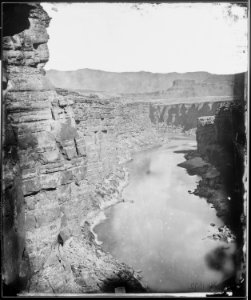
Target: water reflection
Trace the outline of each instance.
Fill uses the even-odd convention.
[[[209,291],[213,286],[218,288],[223,281],[232,274],[231,265],[227,266],[227,259],[219,268],[214,267],[219,263],[222,252],[215,251],[226,246],[223,242],[206,239],[211,223],[221,226],[222,222],[216,215],[215,210],[211,208],[206,201],[188,192],[188,190],[194,190],[200,177],[195,176],[188,176],[185,169],[176,166],[184,160],[184,154],[177,152],[196,148],[196,142],[189,140],[174,140],[166,147],[138,153],[127,166],[130,172],[130,182],[124,191],[123,195],[126,202],[121,203],[106,210],[107,220],[95,227],[99,240],[103,242],[103,248],[111,253],[120,260],[130,265],[137,270],[141,270],[145,282],[152,292],[176,292]],[[226,253],[230,250],[225,249]]]

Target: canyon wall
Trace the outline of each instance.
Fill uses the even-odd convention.
[[[246,220],[247,216],[247,115],[247,101],[245,96],[242,101],[227,103],[220,107],[214,116],[200,117],[198,120],[198,125],[196,133],[198,152],[202,158],[213,165],[218,170],[218,175],[213,177],[212,174],[202,174],[202,179],[198,185],[196,193],[202,197],[206,197],[209,202],[213,203],[219,216],[223,217],[224,221],[234,234],[236,238],[237,251],[236,252],[236,263],[237,269],[235,282],[233,283],[232,288],[235,296],[241,296],[245,295],[246,274],[247,226]]]
[[[212,204],[218,217],[222,219],[225,225],[225,233],[222,228],[218,228],[217,234],[213,234],[212,238],[230,243],[234,241],[236,246],[236,251],[234,256],[235,268],[236,271],[234,276],[228,279],[225,283],[232,292],[234,296],[244,296],[246,293],[246,272],[247,228],[246,224],[247,212],[247,134],[248,127],[247,104],[247,72],[245,76],[245,80],[239,85],[243,87],[242,94],[235,101],[222,102],[215,108],[214,113],[203,116],[198,116],[196,132],[197,146],[197,150],[189,152],[185,155],[186,161],[178,165],[185,168],[190,175],[199,175],[200,179],[196,188],[192,193],[207,200],[208,203]]]
[[[246,110],[244,102],[238,101],[222,105],[216,112],[215,116],[202,117],[198,119],[198,126],[196,134],[198,147],[198,152],[206,159],[216,166],[220,171],[224,180],[224,184],[227,189],[229,197],[232,199],[229,203],[232,208],[230,211],[229,221],[234,229],[238,231],[240,223],[240,217],[243,212],[244,186],[243,179],[245,163],[246,147],[245,111]],[[243,234],[239,234],[240,238]]]
[[[122,163],[130,159],[133,153],[162,143],[164,138],[156,125],[163,122],[181,126],[186,129],[195,128],[194,120],[199,116],[213,113],[222,105],[218,103],[188,104],[181,104],[174,106],[157,106],[147,103],[124,103],[85,96],[65,90],[55,90],[45,75],[44,66],[49,58],[47,43],[49,37],[46,30],[51,19],[39,4],[6,4],[4,5],[3,64],[4,79],[3,120],[3,179],[2,188],[3,210],[3,262],[2,277],[6,293],[16,293],[22,291],[33,293],[78,293],[107,291],[114,292],[115,286],[125,286],[127,291],[143,291],[137,275],[131,268],[113,258],[109,253],[105,253],[95,242],[91,229],[92,220],[103,207],[120,199],[120,189],[126,181],[127,174],[123,167]],[[200,135],[202,128],[198,128],[198,142],[200,147]],[[225,136],[224,132],[219,131],[218,137]],[[234,140],[239,141],[240,135]],[[235,131],[231,136],[237,135]]]
[[[86,97],[74,97],[56,92],[46,78],[43,68],[49,57],[47,45],[48,37],[46,30],[51,20],[39,4],[22,4],[14,10],[6,4],[6,15],[13,20],[19,13],[25,20],[25,26],[16,27],[10,32],[5,31],[3,39],[3,59],[5,79],[3,109],[4,115],[3,142],[4,140],[3,166],[3,280],[6,293],[16,293],[24,290],[30,293],[66,293],[110,291],[114,293],[114,287],[124,285],[127,290],[142,291],[142,287],[133,271],[127,266],[118,262],[96,244],[90,229],[92,217],[99,212],[102,207],[119,199],[119,189],[127,177],[121,163],[131,158],[133,152],[158,144],[161,140],[149,118],[148,108],[140,104],[131,104],[123,105]]]
[[[215,115],[216,111],[222,106],[226,105],[232,101],[221,101],[221,100],[213,102],[203,102],[203,97],[200,103],[184,103],[167,105],[161,104],[156,103],[156,104],[152,103],[150,106],[150,118],[153,123],[157,125],[167,126],[169,125],[182,127],[184,131],[197,127],[197,121],[198,117]]]

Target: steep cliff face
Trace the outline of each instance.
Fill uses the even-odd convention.
[[[94,219],[103,207],[120,200],[120,191],[126,181],[127,174],[122,163],[130,159],[133,152],[151,147],[163,142],[163,137],[156,125],[160,123],[179,125],[187,129],[195,127],[194,120],[199,116],[213,113],[221,104],[211,103],[170,106],[152,106],[148,103],[122,103],[118,101],[109,101],[86,96],[64,90],[55,90],[47,79],[43,68],[49,57],[47,45],[48,37],[46,29],[51,19],[39,4],[4,4],[6,27],[3,38],[4,96],[3,104],[4,118],[3,138],[4,142],[3,161],[3,281],[7,293],[26,291],[30,293],[51,293],[114,292],[114,288],[124,286],[127,292],[144,291],[137,275],[132,269],[103,251],[96,243],[91,228]],[[204,135],[199,127],[198,134],[198,142]],[[219,136],[225,136],[224,132],[219,132]],[[221,129],[226,127],[219,125]]]
[[[5,82],[3,83],[5,97],[3,105],[4,116],[4,123],[3,136],[4,140],[3,169],[3,249],[4,260],[3,273],[4,283],[12,288],[23,288],[31,274],[25,239],[25,190],[23,187],[25,176],[32,174],[35,164],[33,148],[38,146],[39,138],[39,134],[48,129],[49,123],[46,126],[45,122],[50,114],[50,101],[44,100],[54,92],[49,92],[49,84],[42,74],[41,69],[48,57],[48,53],[46,44],[48,37],[46,31],[49,21],[49,17],[39,6],[33,5],[18,5],[15,10],[6,4],[6,19],[11,23],[10,17],[14,25],[8,26],[9,30],[4,30],[3,47],[3,61]],[[14,22],[12,19],[18,16],[22,21]],[[11,32],[12,36],[8,36]]]
[[[128,103],[124,104],[119,101],[102,100],[98,98],[83,96],[81,94],[65,90],[58,90],[58,93],[73,103],[73,107],[74,117],[79,135],[85,140],[88,158],[88,169],[93,169],[92,163],[98,163],[100,167],[100,171],[95,173],[104,172],[104,176],[108,173],[113,171],[113,168],[108,169],[111,165],[115,166],[130,159],[132,154],[137,151],[156,145],[163,141],[164,136],[157,132],[149,117],[149,104],[141,103]],[[94,152],[96,156],[92,158]]]
[[[198,123],[197,134],[198,150],[201,154],[204,157],[214,164],[220,171],[224,180],[224,184],[228,192],[229,196],[232,200],[228,202],[232,208],[230,211],[229,220],[234,228],[238,229],[238,225],[240,225],[240,217],[243,211],[243,207],[244,185],[243,181],[246,143],[245,120],[245,107],[243,102],[234,102],[226,104],[219,108],[215,116],[199,118]]]
[[[3,237],[3,279],[6,291],[14,293],[19,291],[65,293],[109,291],[114,293],[114,287],[123,285],[129,291],[143,291],[136,274],[127,266],[117,261],[96,244],[90,229],[93,217],[106,205],[120,199],[119,190],[126,178],[126,173],[120,163],[129,159],[133,152],[161,142],[151,123],[147,108],[143,105],[109,103],[104,100],[94,99],[57,93],[46,79],[43,67],[49,58],[47,46],[48,36],[46,29],[49,24],[49,17],[39,4],[25,5],[25,27],[6,32],[3,41],[3,53],[6,81],[3,107],[5,116],[3,135],[4,140],[3,203]],[[10,12],[9,17],[15,19],[15,10],[7,7]],[[21,4],[22,14],[24,8]]]
[[[198,151],[202,158],[212,164],[217,170],[214,176],[210,176],[209,172],[202,174],[202,179],[199,184],[196,193],[207,198],[209,202],[213,203],[217,211],[223,218],[236,237],[237,248],[236,263],[237,267],[236,280],[232,288],[236,296],[245,294],[246,260],[246,225],[247,203],[247,174],[245,168],[247,164],[247,153],[246,136],[247,134],[245,126],[246,121],[247,103],[244,99],[240,101],[226,104],[218,109],[215,116],[205,117],[199,118],[198,123],[197,134]]]
[[[151,121],[155,124],[161,124],[165,126],[169,125],[182,127],[184,131],[197,127],[197,121],[198,117],[215,115],[216,111],[222,106],[230,102],[223,101],[209,102],[203,102],[198,103],[185,103],[168,105],[156,104],[150,104],[150,115]]]
[[[212,236],[213,239],[222,240],[228,243],[235,241],[236,249],[235,256],[235,275],[225,283],[232,291],[234,296],[245,296],[246,272],[246,224],[247,202],[247,171],[245,167],[247,164],[247,146],[246,142],[247,130],[247,99],[245,94],[238,101],[223,103],[216,111],[215,115],[209,116],[199,117],[196,134],[197,144],[197,150],[189,152],[185,155],[186,161],[178,165],[186,168],[189,174],[194,175],[200,175],[201,178],[193,194],[197,195],[206,199],[208,203],[211,203],[216,211],[218,217],[222,218],[225,224],[224,229],[220,227],[217,229],[217,233]]]

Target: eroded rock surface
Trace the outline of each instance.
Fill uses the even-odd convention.
[[[133,103],[114,101],[85,96],[69,91],[56,91],[47,79],[43,68],[49,57],[47,42],[49,37],[46,29],[49,25],[50,18],[39,4],[19,4],[17,9],[13,10],[12,4],[5,5],[8,26],[3,38],[4,96],[3,107],[4,115],[3,196],[3,279],[5,287],[15,293],[23,291],[30,293],[57,293],[114,292],[115,288],[125,287],[126,292],[140,292],[146,290],[140,283],[138,275],[128,266],[116,260],[96,244],[91,228],[93,220],[100,210],[110,204],[121,200],[120,190],[127,179],[127,174],[122,164],[131,158],[132,153],[157,145],[165,141],[165,132],[159,130],[158,123],[152,121],[150,104],[142,102]],[[172,107],[160,112],[159,117],[166,121],[172,118],[171,123],[181,120],[177,117],[184,108],[184,115],[190,110],[192,119],[196,117],[199,110],[204,113],[207,108],[198,104],[195,108],[179,105],[177,111],[171,112]],[[212,170],[209,180],[214,179],[215,174]],[[16,15],[21,22],[15,22]],[[209,110],[214,107],[210,103]]]
[[[201,117],[205,119],[205,117],[212,118],[220,107],[227,105],[232,102],[232,98],[227,101],[222,100],[220,97],[215,97],[215,99],[211,101],[204,101],[203,97],[199,99],[202,101],[196,103],[194,98],[190,98],[190,103],[182,103],[186,98],[180,99],[181,103],[177,104],[171,104],[151,103],[150,108],[150,117],[153,123],[159,126],[165,127],[168,126],[174,126],[182,128],[182,131],[187,131],[194,128],[197,128],[197,119]]]
[[[130,290],[140,291],[144,290],[133,271],[128,266],[118,262],[108,254],[104,253],[96,244],[88,222],[106,201],[119,200],[118,186],[125,180],[126,173],[119,163],[128,160],[133,152],[155,144],[160,141],[155,129],[151,127],[151,123],[144,106],[121,106],[102,101],[85,98],[78,99],[58,94],[47,80],[43,68],[49,57],[47,47],[48,35],[46,30],[51,20],[39,4],[26,4],[29,27],[10,36],[6,35],[3,39],[3,53],[6,84],[4,103],[4,195],[4,260],[3,279],[6,287],[15,287],[16,291],[24,290],[33,293],[59,293],[96,292],[114,288],[119,284],[125,286]],[[102,188],[106,193],[101,193]]]

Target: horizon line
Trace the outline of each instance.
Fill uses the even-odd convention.
[[[136,71],[110,71],[99,69],[91,68],[87,68],[88,67],[84,68],[77,69],[71,70],[61,70],[53,68],[47,69],[46,68],[44,69],[47,73],[48,71],[67,72],[75,72],[85,70],[95,71],[99,71],[109,73],[115,73],[119,74],[128,73],[142,73],[159,74],[163,75],[175,73],[173,74],[178,74],[197,73],[207,73],[213,75],[235,75],[245,73],[249,72],[248,71],[248,70],[240,72],[232,73],[212,73],[208,71],[201,70],[195,71],[177,72],[178,71],[166,72],[155,72],[142,70]]]

